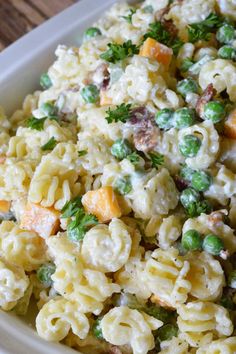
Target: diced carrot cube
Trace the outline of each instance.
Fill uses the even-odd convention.
[[[236,109],[232,111],[228,118],[225,122],[224,127],[224,135],[230,138],[235,139],[236,139]]]
[[[120,217],[122,213],[115,193],[112,187],[108,186],[101,188],[97,190],[87,192],[82,199],[82,203],[86,211],[87,212],[93,214],[97,217],[100,222],[106,222],[116,217]]]
[[[112,98],[111,98],[107,96],[107,92],[105,90],[101,90],[100,93],[100,105],[103,106],[111,105],[112,103]]]
[[[152,38],[147,38],[143,44],[140,50],[139,55],[153,59],[158,61],[168,67],[170,63],[172,58],[173,53],[172,49],[158,42]]]
[[[11,202],[3,200],[0,200],[0,211],[1,213],[5,213],[9,212],[11,204]]]
[[[45,208],[38,204],[28,203],[24,211],[21,221],[21,228],[29,230],[34,231],[39,234],[40,237],[46,238],[54,234],[58,231],[60,223],[59,219],[60,213],[53,208]]]

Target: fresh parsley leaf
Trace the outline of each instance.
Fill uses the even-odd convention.
[[[74,216],[75,216],[79,209],[80,208],[82,207],[81,198],[80,196],[69,201],[65,204],[61,210],[62,213],[61,218],[68,218]]]
[[[127,40],[129,41],[122,43],[124,44],[109,43],[108,46],[109,49],[105,52],[100,55],[101,58],[109,62],[114,63],[115,63],[126,58],[138,53],[139,52],[139,48],[134,44],[133,45],[131,40]]]
[[[158,170],[158,166],[163,164],[164,162],[164,156],[158,153],[154,152],[150,152],[149,154],[148,152],[148,157],[149,157],[152,163],[152,167],[157,168]]]
[[[194,63],[190,58],[185,58],[182,63],[180,69],[182,72],[187,72],[189,69]]]
[[[72,221],[68,226],[67,232],[68,234],[69,239],[74,242],[78,242],[82,240],[83,240],[84,237],[88,227],[91,226],[96,225],[98,222],[97,217],[91,214],[86,214],[82,207],[77,212],[75,216],[75,220]]]
[[[133,165],[137,165],[138,164],[140,160],[140,156],[135,152],[134,152],[126,157]]]
[[[135,15],[136,11],[135,9],[129,9],[129,14],[126,16],[120,16],[128,22],[128,23],[132,24],[132,17],[134,13]]]
[[[178,38],[176,38],[170,43],[170,47],[172,48],[174,55],[177,55],[181,47],[183,46],[184,42]]]
[[[209,214],[212,210],[212,206],[205,200],[201,200],[203,201],[192,202],[188,207],[186,210],[188,216],[191,217],[196,217],[200,215],[202,213]]]
[[[224,20],[220,17],[217,15],[213,13],[211,13],[205,20],[198,23],[194,23],[189,25],[188,28],[188,33],[189,41],[193,43],[197,42],[199,40],[204,40],[208,41],[211,37],[211,33],[212,33],[218,28],[221,26]]]
[[[148,38],[152,38],[161,43],[173,49],[173,53],[176,55],[184,43],[177,37],[173,37],[170,32],[166,30],[162,23],[160,21],[156,21],[156,22],[150,24],[148,32],[143,36],[144,40]]]
[[[109,108],[107,112],[106,110],[107,116],[105,117],[108,123],[116,122],[120,122],[118,121],[125,123],[131,116],[131,104],[127,104],[123,103],[120,105],[119,105],[114,109]]]
[[[80,157],[84,156],[89,152],[86,150],[81,150],[79,151],[78,152],[78,156]]]
[[[44,118],[38,119],[32,116],[32,117],[29,118],[26,123],[27,127],[40,131],[43,130],[44,126],[44,121],[45,123],[46,118]]]
[[[51,138],[50,138],[48,142],[41,147],[41,150],[45,151],[49,150],[53,150],[57,143],[56,139],[53,137]]]
[[[170,34],[164,27],[161,23],[161,22],[158,21],[150,24],[148,32],[144,35],[144,40],[148,38],[152,38],[163,44],[168,45],[169,45],[171,39],[171,35]]]

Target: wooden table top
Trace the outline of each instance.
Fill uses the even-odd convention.
[[[51,17],[55,15],[63,10],[77,1],[78,0],[0,0],[0,51],[12,43],[20,37],[31,30]]]

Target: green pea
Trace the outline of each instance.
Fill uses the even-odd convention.
[[[185,128],[190,126],[194,124],[196,116],[194,110],[186,107],[177,109],[173,116],[173,123],[176,128],[179,129]]]
[[[185,209],[186,208],[190,205],[190,204],[198,202],[200,199],[200,194],[192,188],[187,188],[181,193],[180,198],[180,200]]]
[[[226,114],[225,107],[221,102],[215,101],[210,101],[204,105],[204,118],[207,119],[211,120],[213,123],[217,123],[221,121],[225,116]]]
[[[199,87],[195,80],[194,80],[191,78],[187,78],[181,81],[177,84],[177,92],[179,93],[185,98],[188,93],[197,93],[199,89]]]
[[[112,300],[113,305],[116,306],[127,306],[132,309],[143,310],[143,306],[145,305],[140,303],[135,295],[128,293],[120,293],[118,294],[113,295]]]
[[[104,339],[102,332],[101,323],[101,319],[97,319],[94,323],[92,327],[92,332],[95,337],[99,339]]]
[[[232,47],[228,45],[225,45],[218,50],[218,55],[220,58],[232,60],[235,59],[236,55],[235,49]]]
[[[118,159],[121,160],[125,158],[129,155],[132,154],[132,149],[129,143],[126,139],[117,139],[113,145],[112,144],[111,150],[111,154]]]
[[[102,34],[99,28],[93,27],[91,27],[87,29],[84,34],[84,40],[88,40],[95,37],[100,35]]]
[[[180,177],[186,181],[189,182],[191,182],[193,174],[194,174],[195,170],[194,170],[186,165],[184,165],[180,171]]]
[[[234,270],[229,274],[228,281],[228,286],[234,289],[236,289],[236,270]]]
[[[224,24],[223,26],[219,28],[216,34],[216,36],[217,40],[221,43],[229,44],[230,43],[234,40],[235,36],[235,30],[233,26],[229,24]]]
[[[157,125],[162,129],[167,130],[173,127],[173,119],[174,111],[171,109],[166,108],[161,110],[156,114],[155,120]]]
[[[88,103],[96,103],[98,101],[99,97],[99,90],[96,85],[91,84],[86,86],[81,90],[81,95],[85,102]]]
[[[209,234],[204,238],[203,243],[203,245],[202,246],[204,251],[208,252],[210,254],[217,256],[219,256],[222,250],[223,252],[224,248],[224,245],[222,240],[217,236],[213,234]]]
[[[183,139],[179,144],[179,149],[182,155],[186,157],[193,157],[197,155],[199,150],[201,146],[201,141],[197,136],[193,135],[189,134],[191,135],[185,135]]]
[[[40,110],[44,113],[46,118],[47,117],[52,118],[57,116],[58,110],[56,106],[50,102],[47,102],[45,103],[40,106]]]
[[[48,74],[47,73],[43,73],[40,78],[40,85],[43,89],[47,89],[51,87],[52,86],[52,82]]]
[[[191,251],[200,250],[202,246],[202,240],[200,234],[195,230],[189,230],[183,234],[182,239],[182,244],[185,249]]]
[[[158,330],[158,337],[161,343],[163,341],[169,340],[173,337],[178,335],[178,327],[176,325],[172,324],[167,324],[163,326]]]
[[[173,311],[171,311],[163,307],[156,305],[151,304],[153,305],[148,305],[142,310],[146,313],[151,316],[156,318],[165,323],[169,322],[174,318],[175,314]]]
[[[206,172],[202,171],[195,171],[192,176],[191,182],[191,186],[198,191],[204,192],[204,191],[208,190],[210,186],[212,183],[212,178],[210,174]]]
[[[56,268],[54,264],[50,263],[49,263],[42,265],[37,271],[37,277],[42,284],[47,287],[49,287],[51,286],[53,282],[51,278],[51,277],[55,272]]]
[[[132,184],[131,183],[130,178],[129,176],[125,176],[127,177],[117,179],[115,183],[115,188],[121,195],[125,195],[131,192],[132,188]]]

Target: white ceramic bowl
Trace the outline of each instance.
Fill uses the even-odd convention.
[[[31,32],[0,53],[0,103],[5,109],[8,114],[12,113],[15,109],[19,107],[26,94],[35,91],[39,86],[39,80],[40,74],[46,70],[54,60],[54,52],[58,44],[76,45],[80,43],[84,29],[90,26],[115,0],[82,0],[77,3]],[[13,314],[0,311],[0,354],[62,354],[76,353],[75,351],[60,344],[50,343],[43,340],[37,335],[32,324],[28,321],[15,317]]]

